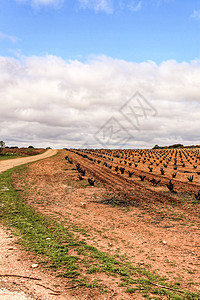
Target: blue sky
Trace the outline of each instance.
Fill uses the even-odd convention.
[[[0,31],[5,38],[0,38],[0,48],[1,55],[8,56],[14,56],[16,53],[27,56],[52,54],[67,59],[73,59],[77,58],[82,60],[86,59],[89,55],[99,55],[103,54],[115,58],[130,61],[140,62],[148,60],[152,60],[159,63],[165,60],[172,59],[179,61],[189,61],[200,57],[200,2],[197,0],[186,1],[180,0],[147,0],[135,1],[77,0],[65,0],[61,1],[45,0],[1,0],[0,19]],[[13,41],[8,38],[13,36]]]
[[[187,145],[200,143],[199,127],[200,109],[200,1],[165,0],[0,0],[0,140],[5,140],[7,145],[29,146],[29,145],[58,148],[67,147],[82,147],[85,143],[92,147],[113,147],[136,148],[152,148],[155,144],[164,145],[179,143]],[[126,142],[122,145],[119,144],[119,137],[112,132],[119,132]],[[141,98],[133,97],[138,91]],[[147,106],[144,114],[141,105]],[[107,131],[109,136],[103,136]],[[125,106],[125,113],[121,108]]]

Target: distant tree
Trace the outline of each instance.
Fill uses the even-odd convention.
[[[167,148],[183,148],[185,146],[181,144],[174,144],[172,145],[171,145]]]
[[[184,145],[180,144],[172,144],[174,145],[164,146],[155,145],[152,149],[166,149],[169,148],[167,149],[180,148],[184,148]]]
[[[0,155],[2,151],[5,146],[5,143],[2,141],[0,141]]]

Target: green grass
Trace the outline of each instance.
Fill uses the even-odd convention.
[[[82,229],[78,229],[75,225],[70,227],[66,228],[53,219],[36,212],[31,206],[27,205],[18,193],[12,186],[11,177],[13,170],[19,172],[25,176],[27,171],[27,166],[24,165],[5,172],[0,175],[0,218],[4,224],[14,229],[20,243],[29,251],[35,253],[40,261],[44,266],[56,271],[58,276],[66,277],[73,281],[78,286],[84,286],[88,288],[97,288],[101,293],[103,290],[100,284],[95,281],[90,281],[90,274],[99,273],[104,273],[115,278],[120,278],[120,285],[124,287],[127,293],[139,292],[144,296],[148,298],[150,293],[158,295],[166,295],[172,299],[199,299],[200,295],[183,291],[181,293],[175,290],[182,287],[170,283],[167,278],[163,278],[154,273],[152,273],[143,267],[135,266],[122,256],[115,257],[94,247],[89,245],[84,241],[74,236],[73,231],[82,233],[83,235],[87,233]],[[174,291],[163,288],[155,288],[155,283],[174,289]],[[83,270],[86,270],[87,277],[83,276]],[[73,250],[73,255],[68,254]],[[5,186],[8,190],[4,190]],[[132,286],[134,283],[134,289]]]
[[[21,157],[22,156],[12,153],[7,153],[3,154],[0,154],[0,161],[3,160],[13,159]]]

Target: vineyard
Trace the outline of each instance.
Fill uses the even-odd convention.
[[[32,224],[32,214],[21,214],[21,206],[18,211],[18,200],[16,204],[17,214],[13,213],[19,227],[26,234],[29,227],[30,237],[25,236],[28,246],[41,257],[37,263],[51,269],[59,278],[59,291],[65,290],[65,286],[70,287],[71,299],[114,299],[119,300],[124,299],[199,299],[199,286],[200,282],[199,269],[199,219],[200,197],[200,159],[199,148],[185,148],[182,149],[122,150],[85,149],[67,149],[59,150],[57,155],[34,163],[13,173],[12,178],[12,184],[14,188],[26,204],[42,216],[47,216],[51,225],[42,219],[42,225]],[[13,196],[10,200],[13,206]]]
[[[135,205],[151,201],[179,201],[178,194],[188,193],[194,197],[197,201],[200,201],[200,154],[199,149],[161,149],[157,150],[69,150],[69,155],[65,158],[70,162],[76,164],[79,174],[80,181],[84,175],[86,170],[95,178],[106,184],[111,189],[118,192],[123,192],[128,195],[126,201],[135,200]]]

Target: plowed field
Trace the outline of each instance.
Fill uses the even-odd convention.
[[[74,150],[61,150],[58,155],[52,158],[37,162],[29,166],[26,175],[20,174],[12,175],[15,188],[19,190],[22,197],[33,207],[38,211],[55,219],[71,231],[76,238],[83,241],[97,249],[115,257],[124,257],[124,262],[128,261],[136,267],[144,268],[145,272],[150,272],[166,278],[166,281],[175,284],[172,289],[179,289],[181,298],[181,290],[185,289],[191,292],[198,292],[200,282],[199,265],[200,261],[199,244],[199,202],[194,195],[199,189],[199,179],[197,172],[193,183],[188,182],[187,177],[181,173],[181,167],[178,166],[179,171],[176,178],[172,180],[175,192],[170,192],[166,185],[171,178],[171,173],[174,169],[174,164],[168,165],[166,175],[160,175],[160,166],[154,165],[154,172],[148,172],[148,167],[137,161],[127,159],[127,163],[120,162],[120,158],[113,157],[114,152],[109,152]],[[127,290],[127,286],[123,286],[120,275],[113,276],[103,271],[101,263],[90,261],[85,265],[80,265],[81,272],[89,281],[98,280],[107,291],[104,295],[97,289],[87,296],[90,299],[145,299],[145,293],[149,295],[150,299],[167,299],[167,294],[155,290],[160,286],[154,281],[155,286],[147,292],[142,284],[132,295]],[[70,254],[77,255],[85,259],[79,250],[71,249]],[[161,181],[155,186],[151,183],[152,177]],[[85,175],[79,180],[80,169],[85,171]],[[93,187],[88,182],[88,177],[95,180]],[[188,172],[193,172],[193,166],[186,166]],[[127,166],[128,162],[139,164],[139,166]],[[136,285],[129,283],[128,288],[134,289]],[[138,175],[145,175],[145,180],[141,181]],[[120,172],[120,167],[125,167],[124,174]],[[128,171],[135,172],[130,178]],[[199,162],[194,162],[198,165],[194,172],[198,171]],[[112,166],[111,169],[103,163]],[[119,170],[114,171],[117,165]]]

